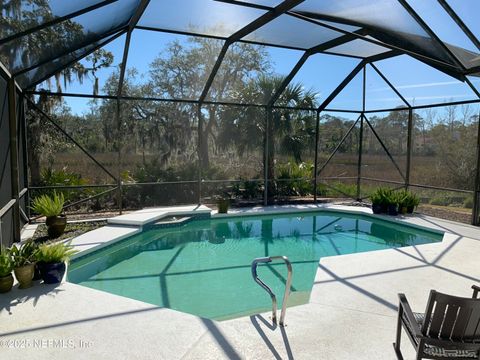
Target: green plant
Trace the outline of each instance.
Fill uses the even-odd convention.
[[[348,196],[346,197],[356,198],[357,188],[356,184],[350,184],[339,182],[333,182],[328,184],[326,188],[325,196],[332,197],[343,197]]]
[[[409,191],[404,191],[405,195],[401,204],[401,206],[416,208],[419,205],[420,201],[419,197],[415,194]]]
[[[244,192],[243,196],[247,199],[253,199],[258,197],[261,192],[260,184],[256,181],[249,181],[247,180],[243,182]]]
[[[12,257],[15,268],[21,267],[33,263],[35,260],[35,254],[37,250],[37,244],[33,241],[29,241],[21,246],[17,246],[15,245],[10,248],[10,252]]]
[[[0,246],[0,278],[3,277],[7,276],[12,272],[13,268],[13,263],[11,255],[10,250],[2,246],[1,248]]]
[[[386,206],[392,203],[393,199],[393,192],[391,189],[387,188],[380,187],[375,190],[370,196],[373,205],[381,205]]]
[[[50,242],[40,244],[37,251],[35,256],[37,261],[51,264],[56,263],[66,262],[78,251],[74,249],[70,242],[56,242],[54,243]]]
[[[431,205],[440,206],[447,206],[451,203],[449,199],[445,197],[435,197],[431,199],[430,202]]]
[[[408,204],[410,200],[411,194],[409,191],[405,190],[400,190],[396,192],[397,197],[398,205],[400,208],[404,207],[408,207]]]
[[[463,203],[463,207],[465,208],[472,209],[473,207],[473,198],[471,197],[469,197],[465,199]]]
[[[303,163],[298,164],[293,161],[290,161],[285,164],[278,165],[277,187],[279,195],[290,196],[303,196],[311,194],[313,191],[312,181],[311,181],[314,164],[302,162]]]
[[[403,195],[396,191],[390,190],[390,191],[386,193],[386,199],[385,197],[386,205],[389,206],[393,205],[395,206],[399,206],[400,202],[403,200],[402,196]]]
[[[44,216],[48,217],[57,216],[62,213],[65,200],[63,194],[54,192],[52,197],[45,195],[41,195],[37,197],[33,200],[31,208],[35,212]]]
[[[84,185],[88,182],[80,176],[82,175],[69,171],[67,167],[64,167],[60,170],[55,170],[49,167],[42,170],[41,175],[41,182],[43,186],[54,186],[56,185],[63,186],[67,185],[72,186]]]

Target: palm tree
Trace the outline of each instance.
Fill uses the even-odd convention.
[[[219,133],[219,145],[225,147],[234,142],[240,154],[246,150],[254,148],[258,149],[260,145],[265,146],[265,131],[267,131],[269,141],[267,159],[268,163],[267,177],[271,180],[269,188],[269,199],[275,193],[276,185],[274,181],[275,177],[275,153],[293,157],[296,163],[300,163],[306,150],[312,151],[315,139],[315,117],[313,113],[303,108],[316,108],[316,94],[311,90],[307,90],[299,83],[294,83],[287,86],[287,87],[274,105],[289,107],[288,109],[277,109],[270,110],[270,119],[268,129],[266,129],[266,114],[264,108],[250,107],[234,109],[229,109]],[[262,75],[248,83],[244,88],[239,91],[238,98],[239,102],[250,103],[260,103],[267,104],[284,79],[281,75]]]

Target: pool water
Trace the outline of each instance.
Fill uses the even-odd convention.
[[[367,216],[318,211],[314,213],[297,213],[263,216],[241,217],[193,221],[180,227],[170,228],[150,228],[106,248],[73,260],[68,271],[68,281],[81,285],[153,304],[212,319],[220,320],[267,311],[271,310],[271,300],[267,293],[252,280],[251,265],[254,258],[269,256],[284,255],[292,262],[293,278],[288,306],[303,304],[308,302],[320,258],[324,257],[436,242],[441,241],[442,234],[380,220]],[[281,306],[287,272],[285,264],[281,262],[258,266],[258,276],[273,289]]]

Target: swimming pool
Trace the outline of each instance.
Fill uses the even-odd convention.
[[[195,220],[180,227],[169,228],[152,226],[137,234],[94,252],[72,260],[68,272],[68,281],[92,288],[216,320],[222,320],[271,310],[271,301],[267,293],[253,281],[250,267],[253,259],[267,256],[286,255],[293,265],[293,279],[288,306],[303,304],[308,302],[320,258],[324,257],[436,242],[442,241],[443,234],[382,220],[369,216],[327,211],[318,211],[310,213],[296,213],[256,216],[231,217],[203,220]],[[274,290],[281,305],[287,271],[283,262],[258,266],[258,276]]]

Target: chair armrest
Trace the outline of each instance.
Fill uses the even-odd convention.
[[[399,311],[403,311],[407,320],[408,321],[410,326],[409,327],[412,331],[413,335],[418,338],[423,337],[423,334],[421,333],[421,329],[418,324],[414,316],[410,306],[405,295],[406,294],[400,293],[398,295],[400,303],[399,304]]]
[[[472,298],[478,298],[478,294],[480,293],[480,286],[472,285],[472,287],[471,287],[473,290]]]

